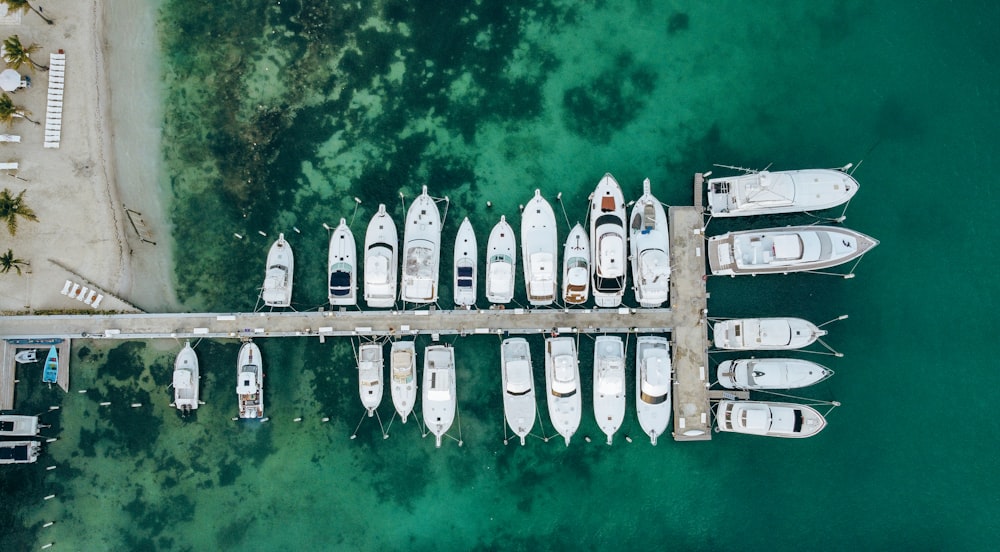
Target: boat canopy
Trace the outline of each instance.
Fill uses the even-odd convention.
[[[791,327],[786,320],[778,318],[779,319],[755,319],[757,332],[746,332],[745,334],[755,339],[757,345],[782,346],[791,343],[792,334]],[[751,329],[750,324],[747,324],[749,329]]]
[[[556,355],[553,360],[554,365],[552,386],[553,391],[563,394],[565,394],[576,390],[576,376],[575,363],[572,355],[566,354]]]
[[[800,259],[803,255],[803,250],[804,246],[799,234],[780,234],[773,237],[773,253],[775,258],[779,260],[793,260]]]
[[[762,171],[753,175],[736,177],[736,201],[739,208],[756,206],[761,207],[766,207],[792,205],[795,197],[795,186],[791,175],[786,172],[772,173],[768,171]],[[745,187],[738,184],[742,181],[746,183]]]
[[[639,263],[642,280],[656,284],[660,278],[665,278],[669,277],[670,271],[670,261],[668,255],[662,250],[657,249],[641,252],[640,259]]]
[[[188,370],[175,370],[173,373],[173,386],[178,389],[190,389],[192,386],[192,373]]]
[[[738,410],[734,413],[736,421],[739,427],[749,432],[762,433],[769,431],[771,424],[771,413],[770,408],[766,405],[739,405]]]
[[[509,261],[510,257],[504,256],[506,260],[491,263],[489,268],[490,274],[490,292],[494,294],[504,294],[512,291],[511,287],[513,268]]]
[[[433,401],[448,401],[451,399],[449,371],[445,370],[432,368],[431,381],[430,387],[428,390],[428,400]]]
[[[434,274],[434,255],[431,248],[432,244],[427,240],[414,240],[415,244],[408,249],[406,256],[405,272],[408,276],[412,276],[428,278]]]
[[[619,233],[610,232],[600,236],[598,247],[599,254],[598,265],[600,269],[600,275],[605,278],[615,278],[624,275],[625,264],[623,259],[624,245],[623,237]]]
[[[237,388],[237,393],[241,395],[253,394],[258,392],[259,388],[257,380],[256,370],[256,366],[249,365],[245,367],[243,372],[241,372]]]
[[[373,284],[385,284],[389,282],[390,269],[389,266],[389,258],[381,254],[377,255],[372,254],[367,257],[365,268],[365,276],[366,282]]]
[[[531,390],[532,381],[531,376],[530,363],[525,360],[515,360],[507,363],[507,391],[512,394],[519,395],[526,393]]]
[[[666,395],[669,391],[671,383],[669,358],[665,356],[656,355],[643,360],[643,371],[641,381],[641,394],[651,397],[658,397]]]
[[[599,372],[597,388],[601,395],[618,395],[624,393],[625,389],[624,371],[622,368],[622,364],[620,360],[608,361],[606,366],[602,367]]]

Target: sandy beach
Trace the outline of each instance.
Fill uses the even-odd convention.
[[[16,162],[19,167],[0,176],[13,195],[25,189],[24,201],[37,214],[38,222],[20,220],[16,236],[0,230],[0,248],[29,263],[18,277],[15,270],[0,275],[0,314],[70,311],[95,312],[89,305],[60,293],[67,280],[88,287],[105,296],[96,311],[162,311],[178,308],[172,283],[171,241],[160,184],[159,109],[155,5],[122,1],[101,2],[91,0],[83,4],[50,7],[43,12],[56,23],[50,26],[30,10],[21,15],[19,24],[0,24],[0,41],[16,33],[23,45],[37,44],[41,48],[32,56],[40,65],[48,65],[49,54],[63,50],[66,56],[65,85],[60,148],[43,148],[44,127],[21,119],[2,132],[20,136],[20,143],[0,143],[0,162]],[[44,70],[31,71],[25,64],[19,71],[31,77],[32,86],[9,94],[15,105],[30,111],[30,118],[45,123],[48,75]],[[114,20],[129,21],[128,25],[108,24]]]

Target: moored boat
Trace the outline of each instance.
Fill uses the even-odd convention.
[[[263,383],[263,365],[259,347],[254,342],[247,342],[242,345],[238,355],[237,368],[237,384],[236,391],[238,396],[239,412],[239,418],[250,419],[258,419],[263,418],[264,410]]]
[[[0,442],[0,464],[34,463],[37,459],[40,452],[41,446],[40,441],[23,440],[25,441],[4,441]]]
[[[28,349],[20,351],[15,354],[15,362],[22,364],[29,363],[33,363],[37,361],[37,349]]]
[[[290,245],[284,238],[284,234],[280,232],[278,240],[271,245],[267,257],[265,277],[262,289],[262,298],[266,306],[277,307],[287,307],[291,305],[294,271],[294,256]]]
[[[732,232],[708,238],[707,251],[712,275],[731,275],[784,274],[796,272],[825,270],[857,259],[878,245],[878,241],[861,233],[845,228],[830,226],[790,226],[788,227]]]
[[[52,346],[48,352],[43,371],[43,383],[57,383],[59,366],[58,357],[58,352],[56,347]]]
[[[625,219],[626,215],[624,198],[620,186],[611,174],[607,172],[598,184],[591,198],[590,211],[590,223],[591,267],[593,274],[593,296],[598,307],[618,307],[621,303],[626,285],[627,242]]]
[[[632,208],[630,220],[630,245],[632,272],[636,297],[642,307],[659,307],[669,298],[670,259],[669,250],[668,219],[666,213],[661,203],[652,195],[650,181],[647,177],[643,183],[643,193]]]
[[[644,432],[650,437],[652,445],[656,445],[659,436],[665,433],[671,414],[672,365],[669,350],[669,342],[665,337],[655,336],[639,336],[637,340],[636,363],[636,404],[638,420]]]
[[[533,428],[537,410],[535,399],[533,372],[529,346],[527,340],[523,338],[508,338],[503,341],[501,347],[501,365],[504,414],[508,425],[520,439],[521,446],[525,444],[526,437]]]
[[[357,304],[357,296],[356,243],[353,235],[344,218],[341,218],[340,222],[330,237],[328,255],[328,300],[331,305],[349,306]]]
[[[557,432],[564,437],[566,446],[568,446],[571,438],[578,428],[581,420],[581,411],[582,407],[579,365],[575,341],[570,337],[549,337],[545,341],[546,395],[550,419]]]
[[[756,171],[746,170],[744,174],[707,180],[708,196],[708,212],[715,217],[729,217],[814,211],[831,208],[845,203],[853,197],[859,188],[858,182],[845,171],[853,165],[848,165],[841,169],[813,169],[782,171]]]
[[[626,406],[625,354],[623,342],[618,336],[596,336],[594,348],[594,378],[593,401],[594,414],[599,427],[606,436],[608,445],[612,444],[613,436],[623,423]]]
[[[174,407],[184,413],[197,409],[199,405],[199,377],[200,373],[197,355],[188,340],[175,359],[172,383],[174,390]]]
[[[420,304],[436,302],[438,297],[439,269],[441,242],[441,224],[440,213],[434,199],[427,194],[427,186],[423,186],[421,195],[417,196],[408,209],[404,233],[401,301]]]
[[[501,216],[500,220],[493,228],[489,237],[487,251],[486,282],[486,296],[491,303],[505,304],[513,300],[515,276],[516,256],[516,241],[513,229],[506,220],[505,216]]]
[[[424,363],[422,407],[424,422],[428,429],[435,437],[435,447],[440,448],[443,436],[450,428],[454,420],[457,407],[455,371],[455,360],[454,349],[447,345],[432,345],[425,348]]]
[[[722,400],[718,403],[716,420],[718,429],[722,431],[786,438],[803,438],[815,435],[825,427],[826,421],[823,415],[811,407],[794,403]]]
[[[780,389],[792,389],[806,387],[827,379],[834,373],[827,368],[811,361],[789,358],[753,358],[749,359],[728,360],[720,363],[717,369],[717,379],[720,385],[729,389],[763,390]]]
[[[529,303],[536,306],[550,305],[554,302],[557,292],[557,265],[558,245],[556,216],[551,206],[541,195],[540,190],[536,190],[534,196],[525,206],[522,212],[521,233],[522,260],[526,287]]]
[[[713,327],[713,338],[716,347],[729,350],[783,350],[796,349],[808,346],[828,333],[805,319],[786,317],[775,317],[773,318],[750,318],[723,320],[715,323]]]
[[[366,409],[369,417],[373,417],[382,399],[383,391],[382,373],[384,366],[382,345],[378,343],[368,343],[360,345],[358,353],[358,364],[359,392],[362,403]]]
[[[385,308],[394,306],[397,292],[398,236],[396,225],[388,213],[384,204],[380,204],[377,212],[370,221],[366,231],[364,248],[364,297],[368,307]]]
[[[475,232],[467,216],[460,226],[456,238],[454,253],[454,301],[456,306],[470,307],[475,304],[477,296],[477,285],[478,251]]]
[[[0,415],[0,436],[34,436],[39,434],[39,429],[38,416],[18,415]]]
[[[416,356],[415,345],[413,341],[394,341],[391,347],[390,354],[390,364],[391,374],[390,391],[394,406],[404,425],[415,404],[418,385],[416,377]]]
[[[583,304],[588,300],[590,287],[590,244],[587,232],[581,224],[577,223],[570,232],[564,247],[563,268],[563,282],[562,291],[564,301],[568,304]]]

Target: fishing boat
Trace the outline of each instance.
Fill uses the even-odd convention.
[[[254,342],[245,342],[239,352],[237,366],[237,386],[236,390],[239,402],[239,418],[250,419],[258,419],[263,417],[264,411],[263,382],[263,368],[260,350]]]
[[[799,318],[785,317],[753,318],[723,320],[716,322],[713,327],[713,335],[715,346],[721,349],[734,350],[785,350],[796,349],[808,346],[828,333],[810,322]]]
[[[172,381],[174,392],[174,401],[173,406],[183,413],[198,409],[199,403],[199,363],[197,355],[188,340],[185,345],[178,354],[175,359]]]
[[[796,272],[824,270],[843,264],[860,257],[878,245],[878,241],[861,233],[845,228],[829,226],[788,226],[790,227],[732,232],[709,238],[707,250],[711,272],[715,275],[730,275],[785,274]]]
[[[825,367],[810,361],[788,358],[768,358],[752,359],[728,360],[720,363],[717,369],[717,379],[720,385],[728,389],[763,390],[802,388],[815,384],[832,376],[833,372]]]
[[[595,338],[594,359],[594,376],[593,405],[595,417],[599,427],[606,436],[608,445],[612,444],[613,436],[622,425],[626,408],[625,351],[621,338],[614,336],[599,336]]]
[[[637,340],[636,365],[636,394],[637,416],[644,433],[650,437],[652,445],[656,445],[659,436],[665,433],[671,414],[671,401],[672,369],[668,341],[665,337],[655,336],[639,336]]]
[[[456,306],[470,307],[475,304],[477,296],[477,282],[478,252],[476,236],[471,223],[467,216],[460,226],[456,239],[454,254],[454,302]]]
[[[294,271],[294,256],[290,245],[284,238],[284,234],[280,233],[278,239],[271,246],[267,258],[265,277],[262,292],[262,297],[265,305],[273,307],[289,307],[291,303]]]
[[[366,230],[364,249],[364,298],[369,307],[385,308],[394,306],[397,292],[398,238],[396,225],[387,212],[384,204],[380,204],[378,211],[372,218]]]
[[[20,364],[33,363],[37,361],[37,349],[28,349],[15,353],[15,362]]]
[[[416,303],[435,303],[438,297],[439,269],[441,242],[441,223],[440,214],[436,204],[427,192],[427,186],[423,186],[421,195],[417,196],[409,208],[407,214],[403,246],[403,270],[400,299],[405,302]]]
[[[453,348],[446,345],[432,345],[425,348],[422,405],[424,422],[428,429],[435,437],[435,447],[440,448],[443,436],[450,428],[454,420],[457,408],[455,370],[455,357]]]
[[[394,406],[404,425],[415,404],[418,384],[416,378],[416,360],[415,345],[413,341],[394,341],[391,347],[390,356],[391,375],[390,390]]]
[[[718,402],[717,418],[717,427],[721,431],[787,438],[803,438],[815,435],[827,425],[823,415],[811,407],[794,403],[722,400]]]
[[[580,390],[580,376],[576,346],[573,337],[551,337],[546,339],[545,359],[547,404],[551,421],[557,432],[563,436],[567,447],[580,424],[582,405]]]
[[[650,181],[647,177],[643,183],[643,193],[632,208],[630,220],[630,247],[632,270],[636,298],[642,307],[659,307],[669,298],[670,257],[669,252],[668,219],[662,204],[652,195]]]
[[[782,171],[759,171],[743,169],[744,174],[707,180],[709,213],[715,217],[730,217],[815,211],[831,208],[846,203],[856,194],[860,184],[846,171],[854,165],[850,164],[840,169],[813,169]]]
[[[522,261],[529,304],[536,306],[550,305],[554,302],[558,292],[556,267],[558,251],[557,224],[555,214],[549,202],[542,197],[540,191],[536,189],[534,197],[528,202],[522,212],[521,231]]]
[[[382,345],[378,343],[366,343],[359,346],[358,357],[359,393],[363,405],[366,409],[369,417],[373,417],[382,399],[383,391],[382,373],[384,366]]]
[[[9,436],[35,436],[39,434],[40,427],[38,420],[38,416],[18,415],[0,415],[0,436],[6,437]]]
[[[341,218],[340,222],[330,237],[328,255],[328,300],[331,305],[349,306],[357,304],[357,294],[356,245],[354,237],[344,218]]]
[[[501,216],[500,220],[493,228],[489,237],[487,252],[486,283],[486,297],[491,303],[505,304],[513,300],[515,276],[516,256],[516,242],[513,229],[506,220],[505,216]]]
[[[57,383],[59,366],[57,347],[51,346],[47,356],[43,370],[43,383]]]
[[[0,442],[0,464],[9,464],[34,463],[37,459],[40,452],[41,445],[39,441],[24,440],[26,441],[4,441]]]
[[[533,373],[529,346],[527,340],[523,338],[509,338],[502,341],[501,352],[501,363],[504,413],[508,425],[520,439],[521,446],[525,444],[526,437],[532,430],[536,415],[536,408]]]
[[[587,232],[581,224],[577,223],[570,232],[564,246],[563,279],[562,293],[564,301],[568,304],[583,304],[588,300],[590,287],[590,244]]]
[[[620,186],[611,174],[607,172],[598,184],[591,198],[590,213],[590,223],[591,267],[593,271],[593,293],[596,305],[600,307],[618,307],[621,303],[626,285],[626,216],[624,199]]]

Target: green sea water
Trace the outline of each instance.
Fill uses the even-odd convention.
[[[163,157],[174,228],[177,296],[191,312],[254,310],[267,246],[283,231],[297,252],[295,308],[309,310],[325,303],[326,229],[346,217],[359,238],[379,203],[387,204],[400,225],[407,202],[426,184],[433,195],[450,198],[445,226],[444,273],[452,259],[449,238],[468,215],[482,244],[500,214],[519,222],[518,208],[539,187],[573,222],[584,219],[587,197],[605,171],[613,173],[633,200],[648,176],[659,199],[671,205],[691,204],[691,175],[720,163],[776,170],[856,164],[861,188],[843,223],[882,241],[850,280],[810,275],[709,280],[710,316],[801,316],[820,323],[846,313],[851,318],[830,325],[827,342],[845,357],[812,357],[838,372],[806,396],[840,402],[821,435],[800,441],[715,433],[711,442],[649,444],[638,427],[630,394],[627,419],[613,446],[606,446],[589,408],[570,448],[559,439],[504,445],[497,337],[452,337],[458,357],[459,419],[440,451],[413,423],[389,425],[386,440],[377,422],[362,418],[351,340],[259,340],[266,363],[267,424],[235,424],[234,367],[238,342],[199,341],[204,406],[186,419],[169,409],[171,363],[181,343],[73,342],[73,392],[64,395],[23,377],[17,389],[19,411],[43,411],[55,437],[38,464],[3,469],[0,549],[29,550],[53,541],[62,550],[371,550],[643,548],[715,550],[992,550],[1000,533],[1000,477],[996,476],[998,423],[988,398],[997,379],[989,344],[998,331],[993,174],[998,174],[999,7],[987,2],[520,2],[340,2],[145,0],[158,11],[164,90]],[[710,222],[708,233],[809,221],[791,216]],[[580,340],[585,399],[589,399],[592,340]],[[541,338],[534,338],[535,378],[541,386]],[[553,435],[542,400],[540,434]],[[379,410],[385,424],[393,414],[388,396]],[[442,307],[450,307],[450,283],[442,281]]]

